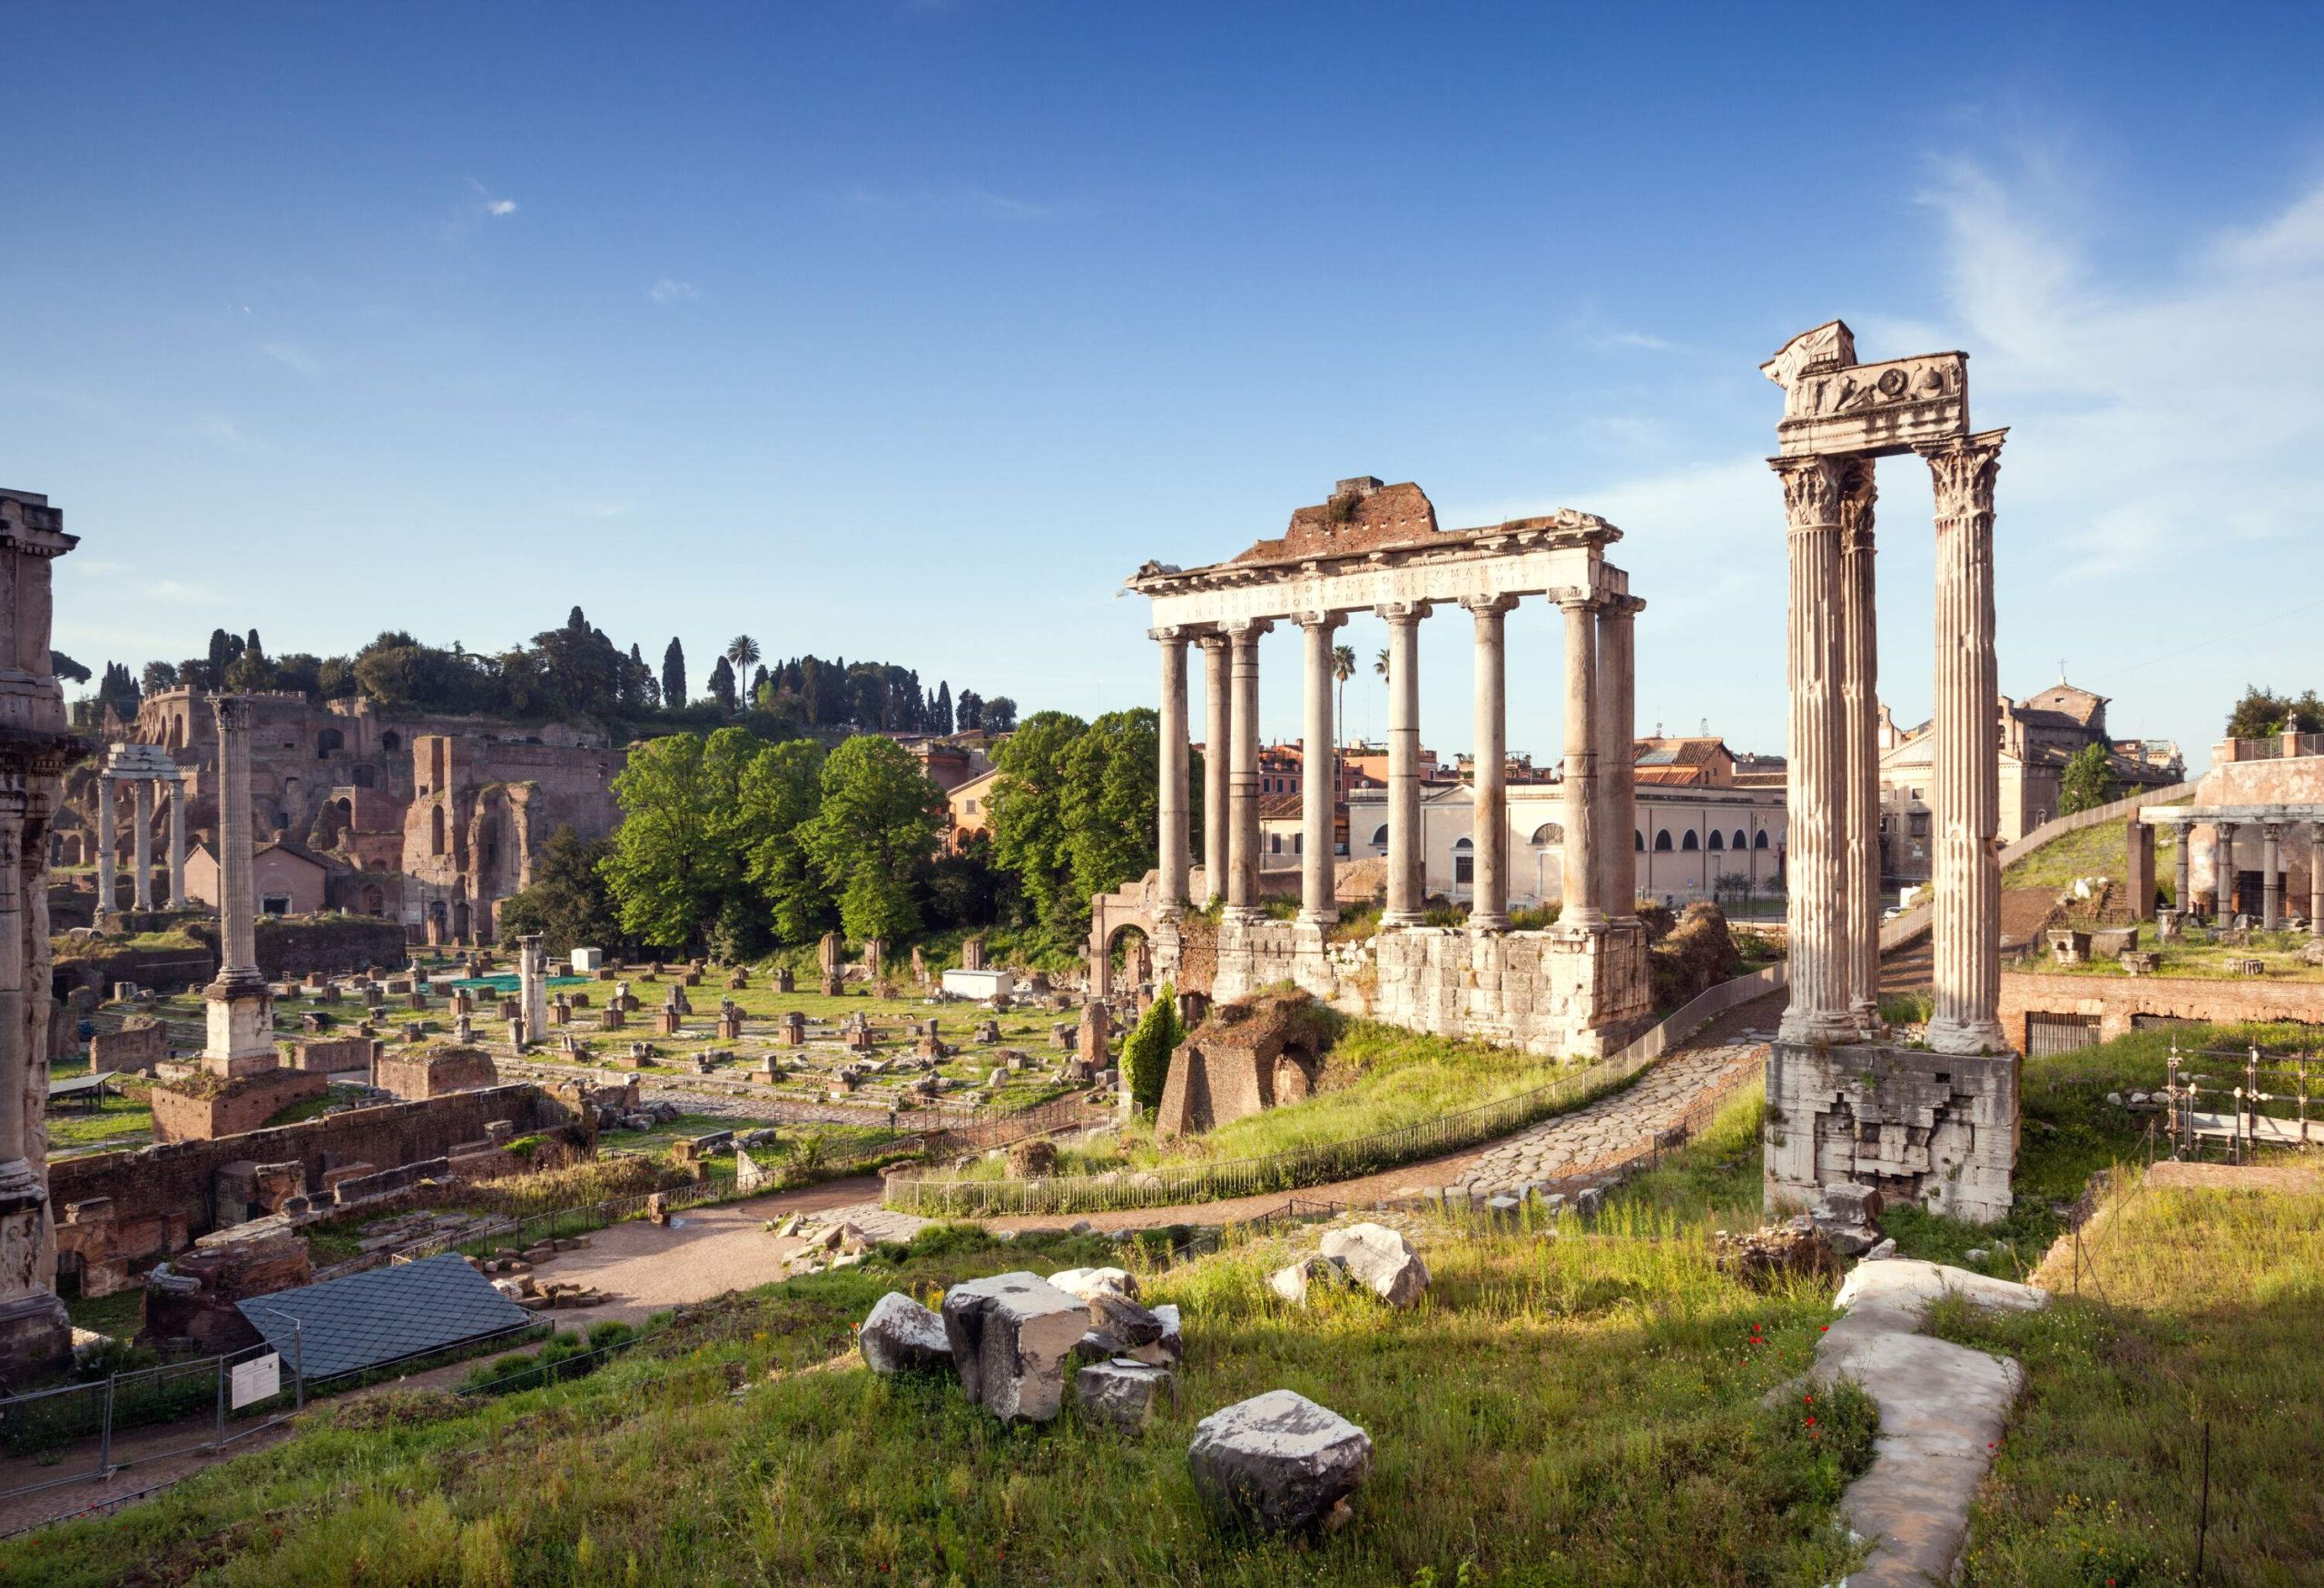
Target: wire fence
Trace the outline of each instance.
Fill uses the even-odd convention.
[[[2166,1090],[2177,1156],[2198,1159],[2214,1148],[2236,1164],[2252,1161],[2262,1149],[2290,1149],[2304,1150],[2324,1143],[2324,1057],[2305,1053],[2270,1052],[2254,1045],[2234,1050],[2181,1050],[2174,1039],[2169,1057]]]

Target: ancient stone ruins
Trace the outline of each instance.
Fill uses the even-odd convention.
[[[1787,394],[1773,467],[1784,484],[1791,580],[1788,632],[1789,1002],[1768,1060],[1765,1167],[1768,1202],[1813,1205],[1824,1185],[1856,1181],[1955,1217],[1995,1221],[2009,1210],[2017,1123],[2017,1066],[1999,1023],[1998,740],[1992,723],[1998,689],[1994,651],[1994,487],[2004,430],[1971,430],[1964,352],[1858,364],[1849,328],[1837,321],[1795,338],[1762,369]],[[1878,786],[1874,521],[1876,459],[1909,451],[1926,459],[1935,482],[1937,545],[1934,745],[1934,1009],[1924,1050],[1884,1042],[1878,1012]]]
[[[1439,1034],[1480,1038],[1538,1052],[1598,1055],[1618,1048],[1652,1018],[1644,930],[1635,916],[1632,814],[1633,617],[1644,606],[1604,553],[1620,532],[1602,518],[1571,510],[1467,530],[1443,530],[1421,488],[1364,477],[1341,481],[1327,503],[1296,510],[1284,538],[1260,541],[1232,560],[1188,569],[1148,562],[1128,584],[1149,600],[1161,665],[1160,867],[1139,898],[1098,901],[1090,963],[1102,979],[1113,933],[1135,924],[1154,941],[1154,976],[1226,1000],[1286,980],[1337,1007]],[[1374,611],[1389,625],[1390,697],[1386,898],[1380,933],[1358,943],[1331,941],[1339,915],[1332,778],[1305,779],[1298,919],[1269,920],[1261,902],[1258,676],[1261,639],[1282,622],[1300,630],[1305,685],[1304,741],[1312,766],[1332,764],[1334,635],[1352,612]],[[1563,620],[1565,783],[1561,916],[1550,931],[1510,931],[1506,843],[1504,622],[1525,597],[1553,601]],[[1474,892],[1465,926],[1429,927],[1422,884],[1418,626],[1434,609],[1452,605],[1469,612],[1474,627]],[[1205,867],[1191,865],[1188,647],[1204,655],[1206,723]],[[1216,926],[1189,910],[1223,902]]]
[[[0,1375],[10,1378],[54,1365],[71,1350],[71,1330],[64,1307],[54,1293],[54,1255],[49,1234],[44,1127],[50,1021],[47,829],[58,805],[66,761],[85,748],[66,733],[65,707],[51,655],[52,562],[77,543],[62,530],[62,513],[36,494],[0,490],[0,554],[6,574],[0,585]]]

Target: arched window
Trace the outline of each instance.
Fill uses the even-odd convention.
[[[1707,848],[1712,852],[1723,852],[1725,848],[1724,837],[1718,830],[1714,829],[1709,832]]]
[[[1471,839],[1463,836],[1453,844],[1455,884],[1472,884],[1474,880],[1474,863],[1473,845]]]
[[[1700,847],[1697,835],[1693,831],[1689,830],[1683,834],[1680,847],[1682,852],[1698,852]]]
[[[430,854],[442,855],[447,853],[447,830],[443,808],[439,805],[430,808]]]
[[[1563,843],[1563,833],[1561,825],[1555,823],[1546,823],[1536,828],[1531,836],[1530,843],[1536,847]]]
[[[1646,845],[1642,832],[1634,831],[1634,851],[1640,853],[1646,852]]]
[[[382,735],[379,745],[384,752],[392,753],[399,749],[402,744],[401,735],[396,730],[389,730]]]
[[[316,755],[318,760],[328,760],[332,754],[343,748],[343,735],[340,730],[335,727],[325,727],[317,734]]]
[[[1388,827],[1384,824],[1376,829],[1371,841],[1374,847],[1385,847],[1388,842]]]
[[[1743,851],[1747,846],[1747,839],[1745,832],[1741,828],[1734,831],[1732,842],[1732,848],[1737,851]]]
[[[1657,853],[1670,852],[1673,847],[1671,836],[1668,829],[1659,829],[1652,846]]]
[[[1757,833],[1754,837],[1752,847],[1757,850],[1764,851],[1770,847],[1768,833],[1763,829]]]

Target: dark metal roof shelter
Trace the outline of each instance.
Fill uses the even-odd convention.
[[[534,1320],[535,1315],[505,1297],[459,1255],[448,1253],[238,1302],[243,1316],[287,1361],[295,1359],[309,1380],[354,1371],[513,1329]]]

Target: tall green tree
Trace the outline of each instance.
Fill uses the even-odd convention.
[[[821,803],[816,816],[798,830],[799,847],[836,899],[843,930],[852,938],[879,937],[891,941],[907,938],[920,928],[917,883],[934,850],[944,808],[943,795],[908,751],[885,736],[860,735],[845,741],[824,763],[821,773]]]
[[[2226,736],[2232,738],[2263,738],[2281,734],[2289,722],[2297,721],[2302,732],[2324,731],[2324,701],[2312,687],[2300,695],[2281,694],[2256,686],[2249,686],[2230,711],[2226,726]]]
[[[754,907],[746,873],[747,829],[742,818],[741,783],[761,745],[743,729],[727,726],[706,736],[680,733],[635,745],[612,787],[625,818],[600,868],[618,904],[622,927],[636,941],[674,952],[703,948],[730,904]]]
[[[661,666],[661,685],[663,703],[666,709],[683,709],[689,702],[684,655],[680,639],[674,636],[666,647]]]
[[[2067,764],[2062,775],[2059,815],[2070,815],[2105,804],[2115,796],[2109,748],[2102,743],[2093,743],[2073,755]]]
[[[731,714],[737,707],[737,694],[736,682],[732,664],[723,655],[714,664],[708,677],[706,687],[711,696],[724,711]]]
[[[1147,707],[1098,716],[1075,741],[1065,756],[1062,808],[1068,865],[1070,912],[1052,927],[1078,935],[1087,926],[1090,900],[1147,873],[1157,863],[1159,715]]]
[[[560,825],[551,835],[534,868],[532,885],[506,900],[499,907],[498,929],[504,941],[529,932],[543,934],[548,952],[561,957],[576,947],[618,948],[628,941],[620,922],[619,907],[602,871],[615,846],[612,840],[584,841],[567,825]]]
[[[783,942],[803,942],[828,930],[835,914],[821,871],[802,847],[802,833],[821,812],[824,753],[813,740],[798,739],[761,749],[743,773],[739,790],[740,819],[746,834],[745,873],[766,904],[775,936]]]
[[[758,642],[745,633],[731,639],[723,655],[723,659],[730,665],[734,694],[746,702],[750,697],[749,691],[752,666],[759,661],[761,653]]]
[[[1078,716],[1054,710],[1035,713],[993,758],[998,774],[988,801],[994,863],[1016,876],[1023,902],[1035,922],[1063,943],[1071,943],[1073,852],[1067,815],[1068,757],[1088,725]]]
[[[1006,696],[992,696],[984,701],[982,710],[982,726],[998,734],[1008,732],[1015,727],[1018,707],[1012,698]]]

